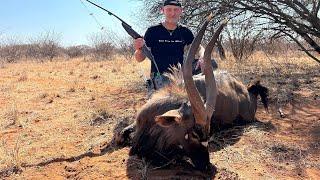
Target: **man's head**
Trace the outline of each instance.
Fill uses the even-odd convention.
[[[171,23],[178,23],[179,19],[180,21],[180,17],[182,14],[182,9],[181,4],[179,0],[165,0],[163,4],[163,7],[161,8],[161,12],[164,14],[166,22]]]

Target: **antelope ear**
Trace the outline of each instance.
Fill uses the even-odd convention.
[[[259,82],[255,82],[248,85],[247,88],[248,91],[256,96],[258,96],[259,91],[258,86],[258,84],[261,82],[257,81]]]
[[[174,124],[176,124],[180,122],[181,122],[182,117],[178,110],[176,109],[177,110],[172,110],[168,111],[161,115],[155,117],[155,122],[159,125],[163,127],[168,127]]]

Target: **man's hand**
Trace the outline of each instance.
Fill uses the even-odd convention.
[[[145,43],[143,38],[138,38],[134,40],[134,47],[136,51],[141,50],[141,49]]]
[[[204,57],[205,48],[201,45],[200,44],[198,51],[199,60],[198,61],[195,69],[197,69],[201,68],[201,72],[203,72],[204,68],[204,61],[203,57]]]
[[[134,55],[137,62],[141,62],[147,57],[143,54],[142,49],[142,48],[145,43],[145,42],[143,38],[138,38],[134,40],[134,46],[135,50],[136,50]]]
[[[196,70],[200,68],[201,68],[202,73],[203,72],[204,66],[204,61],[202,57],[200,58],[199,59],[197,63],[195,68]]]

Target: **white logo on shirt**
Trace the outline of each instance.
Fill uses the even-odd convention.
[[[164,43],[162,42],[169,43],[181,43],[184,41],[178,40],[159,40],[160,43]]]

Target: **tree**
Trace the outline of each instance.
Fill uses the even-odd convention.
[[[229,48],[230,48],[232,53],[236,60],[241,61],[248,58],[249,57],[253,54],[256,46],[255,46],[260,39],[261,37],[262,31],[258,32],[254,31],[253,25],[252,21],[247,21],[246,23],[240,22],[241,23],[237,22],[230,23],[229,29],[227,29],[228,40]],[[233,30],[236,28],[233,26],[240,27],[236,30]]]
[[[30,42],[29,47],[27,51],[27,55],[30,57],[35,58],[46,58],[50,60],[50,61],[54,59],[53,58],[58,56],[59,54],[60,47],[59,43],[61,35],[53,31],[49,31],[49,30],[42,33],[37,37],[35,39],[31,39]]]
[[[17,62],[17,60],[21,59],[23,53],[22,52],[22,47],[21,42],[18,37],[14,36],[10,36],[12,37],[5,37],[7,38],[3,39],[3,42],[1,42],[2,45],[0,49],[0,58],[4,60],[6,62],[12,63],[13,62]]]
[[[72,46],[65,48],[65,54],[70,58],[82,57],[83,56],[88,53],[90,48],[89,46],[82,45],[78,45],[76,46]]]
[[[115,49],[113,45],[110,41],[111,41],[109,35],[108,36],[108,32],[105,31],[94,34],[92,34],[89,36],[89,40],[93,49],[93,57],[98,60],[110,58]]]

